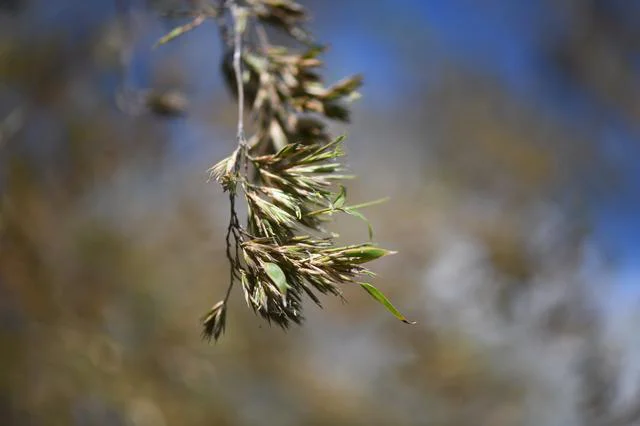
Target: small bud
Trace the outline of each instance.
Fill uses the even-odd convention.
[[[226,305],[225,301],[220,301],[211,308],[206,316],[202,320],[204,328],[202,336],[210,341],[212,337],[216,342],[223,333],[224,333],[226,320]]]

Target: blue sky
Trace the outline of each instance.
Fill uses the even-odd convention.
[[[416,74],[410,74],[401,66],[393,65],[402,62],[401,57],[408,49],[420,56],[416,43],[425,45],[424,73],[429,73],[428,60],[438,61],[438,52],[457,62],[492,76],[516,96],[558,117],[570,127],[590,132],[589,123],[595,117],[605,123],[596,136],[602,147],[602,154],[611,157],[624,173],[624,185],[599,200],[596,209],[596,237],[618,256],[620,281],[626,288],[634,288],[640,271],[637,260],[640,255],[640,168],[637,164],[640,157],[640,145],[625,120],[614,111],[604,108],[576,87],[560,79],[546,61],[542,51],[546,37],[556,37],[563,34],[563,15],[549,11],[547,3],[523,0],[502,1],[454,0],[379,0],[375,2],[351,1],[342,3],[337,14],[335,6],[315,11],[319,22],[331,22],[331,28],[318,27],[320,37],[332,46],[328,56],[329,68],[338,68],[337,75],[364,69],[370,90],[366,95],[394,107],[394,100],[401,101]],[[353,19],[365,10],[371,16],[361,19]],[[618,1],[621,7],[640,7],[640,3],[634,6]],[[384,40],[390,34],[396,41]]]

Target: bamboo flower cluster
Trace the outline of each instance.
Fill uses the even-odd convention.
[[[215,18],[227,50],[222,62],[223,75],[238,101],[238,145],[231,155],[211,167],[210,174],[229,195],[230,217],[226,239],[226,254],[230,264],[229,284],[225,298],[213,306],[203,319],[203,337],[217,339],[224,333],[228,300],[235,283],[241,287],[247,304],[261,317],[284,328],[302,322],[303,299],[307,297],[320,306],[320,293],[341,296],[341,285],[359,285],[400,320],[410,323],[377,288],[364,280],[375,275],[363,265],[393,252],[369,243],[341,246],[335,243],[336,234],[325,229],[334,214],[345,213],[367,221],[359,210],[376,202],[348,206],[344,181],[350,177],[339,160],[344,156],[343,137],[331,138],[326,129],[326,120],[349,121],[349,103],[359,96],[357,90],[363,82],[360,76],[350,77],[326,87],[318,70],[322,63],[320,56],[325,48],[315,43],[303,24],[308,18],[306,10],[295,1],[283,0],[221,1],[216,7],[194,12],[193,21],[175,29],[159,41],[164,43],[198,26],[208,17]],[[301,47],[297,49],[272,45],[267,38],[267,29],[282,31]],[[244,119],[245,107],[250,110],[253,128],[251,137],[245,138]],[[238,199],[246,204],[246,225],[241,224],[236,207]],[[374,235],[369,224],[370,241]]]

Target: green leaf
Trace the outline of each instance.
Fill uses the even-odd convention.
[[[155,44],[154,47],[157,47],[163,44],[165,44],[181,35],[189,30],[184,26],[180,26],[180,27],[175,28],[167,34],[159,39]]]
[[[289,168],[289,172],[300,173],[314,174],[327,173],[332,173],[336,171],[341,170],[342,168],[341,164],[337,163],[327,163],[329,164],[324,164],[308,166],[297,166]]]
[[[316,45],[311,47],[304,53],[302,57],[306,59],[314,58],[326,51],[326,47],[321,45]]]
[[[176,27],[156,42],[153,47],[156,48],[161,45],[165,44],[174,39],[182,35],[187,32],[191,31],[205,22],[205,15],[198,15],[190,22],[184,25]]]
[[[308,163],[335,158],[342,156],[342,153],[338,146],[346,139],[346,135],[340,135],[332,141],[327,144],[320,145],[311,153],[302,161],[299,163],[303,164]]]
[[[338,209],[342,207],[345,203],[346,199],[346,189],[345,187],[341,185],[340,187],[340,191],[336,198],[335,199],[332,204],[334,209]]]
[[[360,212],[354,208],[350,207],[351,208],[345,208],[341,210],[348,214],[356,217],[360,219],[366,223],[368,228],[368,232],[369,240],[373,240],[373,228],[371,224],[367,218]]]
[[[353,209],[358,209],[368,207],[379,204],[389,201],[390,197],[385,197],[379,199],[354,205],[348,206],[344,208]]]
[[[289,284],[287,282],[285,274],[282,270],[277,264],[269,262],[265,262],[263,265],[265,271],[271,280],[278,288],[283,296],[286,296],[287,289],[289,288]]]
[[[368,283],[360,283],[361,287],[372,297],[384,306],[391,313],[398,319],[405,323],[410,324],[415,324],[415,321],[410,321],[396,309],[382,292],[372,285]]]
[[[325,90],[326,95],[324,96],[328,100],[334,100],[341,97],[346,96],[353,92],[362,85],[363,79],[363,75],[357,75],[347,78],[346,78],[330,87]]]
[[[362,247],[346,249],[346,250],[340,252],[340,255],[350,258],[353,262],[358,264],[372,261],[384,256],[394,254],[397,252],[390,251],[382,248],[369,246],[362,246]]]

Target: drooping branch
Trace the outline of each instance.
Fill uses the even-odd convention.
[[[317,293],[341,295],[341,285],[357,284],[401,321],[410,323],[380,291],[361,278],[375,275],[363,265],[391,253],[370,243],[342,246],[335,245],[336,235],[325,228],[334,214],[345,213],[366,220],[359,209],[374,203],[346,205],[346,188],[341,183],[350,177],[338,160],[344,156],[343,138],[332,139],[326,130],[326,119],[349,121],[349,103],[358,97],[357,90],[363,81],[359,75],[326,87],[318,71],[324,47],[311,44],[312,37],[302,26],[309,16],[302,6],[291,0],[248,0],[220,2],[214,13],[207,12],[218,24],[226,46],[232,40],[223,60],[223,73],[238,102],[237,145],[232,154],[212,167],[210,173],[229,195],[230,217],[226,237],[226,253],[230,266],[229,282],[225,298],[213,306],[203,320],[205,338],[217,339],[225,332],[227,301],[235,284],[241,285],[246,302],[258,315],[284,328],[303,322],[302,302],[305,295],[317,304],[321,303]],[[301,46],[300,51],[269,44],[265,26],[283,31]],[[240,195],[247,207],[246,227],[241,225],[235,208]],[[255,125],[252,137],[245,136],[245,109],[249,105]],[[174,30],[160,41],[165,42],[195,27],[192,22]],[[254,31],[260,46],[254,46],[246,35]]]

